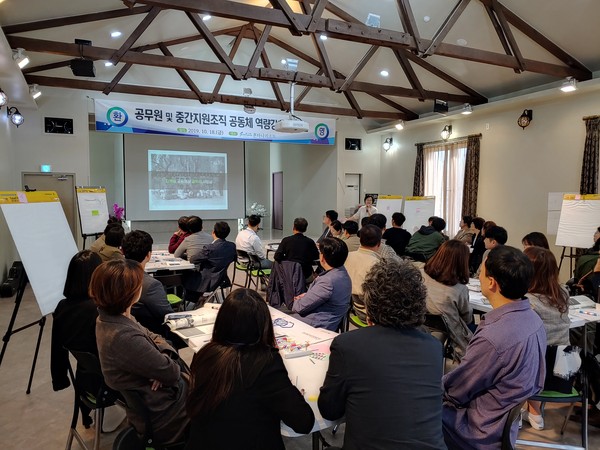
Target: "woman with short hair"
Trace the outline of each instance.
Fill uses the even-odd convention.
[[[237,289],[229,294],[220,308],[214,326],[212,340],[195,354],[191,367],[192,371],[190,393],[187,403],[187,410],[191,421],[190,436],[185,449],[231,450],[235,449],[256,450],[284,450],[280,427],[281,420],[298,433],[310,433],[314,423],[314,414],[300,392],[291,382],[276,345],[271,317],[266,303],[258,293],[249,289]]]

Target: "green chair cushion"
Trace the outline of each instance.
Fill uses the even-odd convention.
[[[369,325],[368,324],[364,322],[356,315],[352,313],[350,313],[349,318],[350,323],[351,323],[358,327],[366,327]]]
[[[561,398],[578,397],[580,394],[573,386],[571,394],[566,394],[561,392],[553,391],[542,391],[535,396],[539,397],[556,398]]]
[[[182,299],[178,296],[174,294],[167,294],[167,299],[169,302],[171,306],[176,305],[182,302]]]
[[[271,273],[271,269],[264,269],[260,270],[255,270],[251,271],[252,276],[260,276],[258,275],[265,276],[269,276]]]

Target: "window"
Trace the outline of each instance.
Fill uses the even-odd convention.
[[[444,144],[438,144],[425,147],[423,151],[424,161],[424,196],[435,196],[435,215],[444,218],[447,223],[446,232],[452,238],[458,231],[461,218],[463,189],[467,148],[467,140]]]

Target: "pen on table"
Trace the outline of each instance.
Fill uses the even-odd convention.
[[[316,363],[313,361],[314,360],[309,358],[310,362],[314,364]]]
[[[579,310],[578,312],[582,314],[584,314],[592,316],[597,316],[599,315],[595,312],[583,310]]]

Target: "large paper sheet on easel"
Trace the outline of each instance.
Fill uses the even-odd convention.
[[[58,302],[62,299],[68,264],[78,250],[57,194],[53,191],[13,192],[0,192],[0,206],[25,269],[36,299],[42,314],[46,315],[53,312]]]
[[[435,212],[435,196],[417,197],[412,196],[405,198],[404,206],[404,210],[403,212],[406,217],[404,228],[412,234],[418,230],[423,225],[427,225],[429,217],[433,216]]]
[[[101,187],[76,187],[78,209],[79,213],[82,235],[89,235],[103,233],[107,223],[109,216],[106,194],[106,189]]]
[[[402,212],[403,202],[403,197],[400,195],[379,195],[378,199],[377,208],[378,212],[386,216],[387,220],[386,225],[387,229],[392,227],[392,215],[396,212]]]
[[[581,248],[588,248],[594,246],[593,237],[594,233],[600,225],[600,195],[590,195],[564,194],[558,228],[556,242],[557,246]]]

